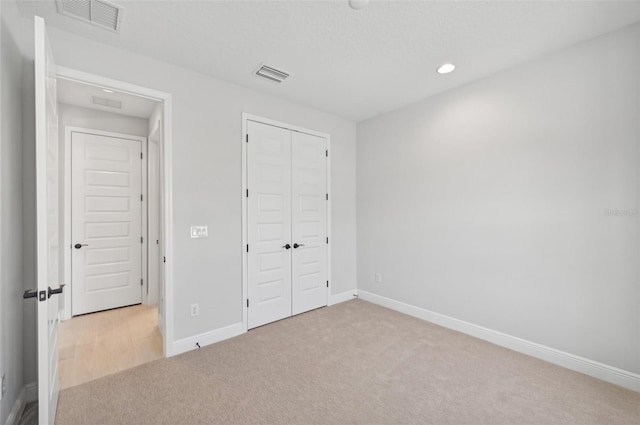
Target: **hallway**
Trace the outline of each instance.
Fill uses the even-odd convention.
[[[157,306],[136,305],[128,307],[94,313],[76,317],[61,323],[59,353],[60,389],[64,389],[143,364],[163,357],[162,350],[162,335],[157,326]]]

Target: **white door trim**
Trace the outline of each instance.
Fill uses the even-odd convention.
[[[159,226],[159,211],[152,215],[153,206],[147,208],[148,225],[147,235],[149,239],[148,247],[147,270],[147,279],[144,287],[142,300],[143,304],[152,305],[157,305],[159,301],[158,293],[159,287],[159,269],[156,267],[155,275],[152,271],[152,264],[159,267],[160,263],[159,258],[159,251],[156,242],[160,239]],[[147,143],[146,166],[147,164],[147,176],[153,175],[156,178],[147,180],[147,190],[146,197],[149,207],[151,200],[158,206],[160,189],[158,160],[160,149],[160,144],[159,129],[156,127],[149,136]],[[153,156],[150,152],[154,152]],[[155,191],[151,191],[152,187]]]
[[[141,192],[143,196],[142,204],[141,227],[143,241],[142,245],[141,268],[143,281],[148,284],[148,225],[148,197],[147,152],[147,138],[138,136],[71,126],[65,126],[64,190],[65,194],[64,203],[64,233],[61,248],[69,253],[74,242],[72,238],[72,169],[71,165],[72,151],[72,133],[81,133],[136,141],[140,141],[144,160],[141,165],[142,178],[141,183]],[[64,294],[65,300],[65,307],[61,314],[63,321],[72,317],[72,305],[73,277],[71,254],[64,255],[64,281],[68,283],[67,290]],[[141,301],[145,304],[146,292],[141,286]]]
[[[163,331],[163,349],[165,358],[175,354],[173,348],[174,331],[173,322],[173,236],[172,159],[172,94],[121,81],[64,67],[57,67],[57,77],[66,79],[148,98],[161,102],[163,111],[162,118],[163,124],[161,141],[163,150],[162,165],[162,175],[163,203],[162,208],[163,220],[161,248],[166,260],[164,264],[164,299],[162,316],[164,321],[162,325]]]
[[[330,281],[327,289],[327,296],[328,304],[330,303],[332,282],[331,265],[332,265],[331,256],[332,237],[331,232],[331,204],[332,200],[331,181],[331,139],[330,134],[324,133],[254,115],[246,113],[242,113],[242,187],[241,195],[242,201],[242,243],[240,248],[242,253],[242,283],[243,287],[242,296],[242,300],[243,316],[242,320],[243,332],[248,332],[248,310],[247,306],[248,290],[248,254],[246,250],[246,246],[248,242],[248,215],[247,208],[248,204],[246,195],[247,191],[247,128],[248,121],[253,121],[311,135],[325,138],[327,142],[327,149],[329,153],[327,160],[327,168],[326,179],[328,197],[327,208],[327,235],[329,242],[327,245],[327,279]]]

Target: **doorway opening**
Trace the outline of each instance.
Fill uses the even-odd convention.
[[[148,90],[67,69],[58,69],[58,84],[59,182],[60,225],[62,240],[60,255],[60,281],[68,283],[60,303],[59,372],[61,390],[169,355],[170,327],[166,324],[167,249],[170,245],[166,239],[168,199],[165,184],[167,177],[165,132],[167,127],[168,95],[150,96]]]

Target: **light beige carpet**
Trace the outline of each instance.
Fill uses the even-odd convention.
[[[355,300],[308,313],[255,329],[241,336],[172,358],[159,360],[60,392],[56,424],[71,424],[349,424],[640,424],[640,394],[550,364],[432,324],[359,300]]]

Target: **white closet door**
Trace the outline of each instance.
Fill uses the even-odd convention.
[[[142,254],[141,230],[142,201],[141,141],[75,132],[72,135],[72,239],[72,309],[73,315],[81,314],[141,303]]]
[[[327,305],[328,300],[327,279],[327,206],[326,139],[294,131],[292,138],[292,241],[293,245],[292,266],[292,314],[297,314]]]
[[[283,247],[291,242],[291,131],[277,127],[249,121],[248,128],[249,143],[247,147],[248,171],[248,269],[248,329],[291,316],[291,250]]]

